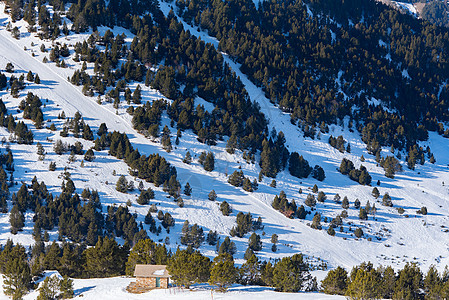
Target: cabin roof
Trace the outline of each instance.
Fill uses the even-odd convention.
[[[151,265],[137,264],[135,267],[134,276],[137,277],[152,277],[169,278],[170,276],[166,268],[166,265]]]

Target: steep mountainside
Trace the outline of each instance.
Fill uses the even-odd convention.
[[[440,273],[449,263],[449,189],[448,65],[449,31],[372,1],[324,0],[275,2],[186,0],[171,2],[88,0],[76,3],[7,1],[1,4],[0,33],[0,138],[2,145],[0,159],[0,244],[5,245],[0,260],[4,263],[13,252],[9,240],[33,249],[22,257],[34,275],[53,268],[75,279],[131,274],[134,263],[149,263],[135,256],[141,247],[152,247],[150,263],[166,263],[181,254],[179,249],[195,249],[210,259],[228,253],[242,270],[233,282],[272,286],[281,291],[315,290],[317,285],[305,271],[300,285],[284,285],[268,274],[273,263],[272,275],[281,272],[287,257],[298,259],[296,268],[304,268],[303,260],[321,280],[325,271],[340,266],[348,269],[368,261],[376,267],[390,265],[397,270],[415,264],[425,273],[433,264]],[[257,271],[247,271],[251,256],[256,253]],[[111,261],[102,260],[106,249],[115,249]],[[403,290],[398,282],[396,290],[377,295],[385,298]],[[75,282],[81,291],[92,282],[79,280]],[[1,273],[11,272],[0,265]]]

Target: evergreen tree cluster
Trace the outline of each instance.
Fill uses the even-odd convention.
[[[331,135],[328,141],[331,146],[343,153],[346,151],[345,144],[347,143],[341,135],[336,138]],[[350,145],[349,148],[350,150]],[[350,152],[349,150],[348,152]]]
[[[370,184],[372,179],[367,170],[362,164],[359,169],[355,169],[353,162],[345,158],[344,157],[340,165],[339,171],[344,175],[349,175],[349,178],[354,181],[358,182],[360,184],[364,185],[368,185]]]
[[[9,148],[6,153],[0,153],[0,213],[6,213],[8,209],[7,206],[7,200],[10,194],[9,189],[14,183],[14,178],[13,174],[14,170],[14,161],[13,154]]]
[[[401,172],[403,170],[402,166],[398,160],[393,156],[388,156],[386,157],[381,159],[379,164],[384,168],[385,172],[385,176],[389,178],[394,178],[394,176],[397,172]]]
[[[22,100],[19,106],[19,109],[23,110],[23,118],[28,119],[30,119],[34,121],[36,128],[42,128],[42,124],[44,120],[42,111],[40,107],[41,107],[42,103],[38,96],[34,95],[33,93],[29,92],[24,100]]]
[[[160,154],[141,155],[138,150],[133,148],[126,134],[117,132],[109,133],[104,128],[100,137],[95,140],[95,150],[99,151],[109,147],[109,154],[125,161],[129,165],[131,175],[152,183],[156,186],[160,186],[163,185],[165,191],[176,198],[180,196],[180,184],[177,178],[177,173],[175,167],[171,166]]]
[[[292,218],[296,217],[300,219],[305,219],[306,215],[311,212],[306,211],[303,205],[299,206],[300,207],[297,206],[295,201],[293,200],[292,199],[289,203],[287,197],[284,191],[281,191],[278,197],[277,195],[276,195],[272,203],[272,207],[277,210],[278,210],[282,213],[288,218]]]
[[[133,80],[142,82],[145,77],[145,84],[157,89],[169,98],[175,100],[167,109],[169,116],[178,123],[178,129],[193,129],[200,141],[209,144],[215,144],[217,138],[221,139],[224,136],[233,136],[234,146],[243,149],[254,151],[261,148],[263,137],[267,130],[266,122],[257,105],[251,102],[241,82],[225,63],[222,56],[210,44],[206,44],[182,29],[181,24],[171,15],[166,19],[152,19],[149,15],[142,17],[134,16],[132,24],[127,24],[137,35],[130,46],[131,56],[126,56],[128,50],[121,35],[114,38],[113,33],[107,32],[104,37],[92,36],[90,45],[88,42],[80,43],[75,46],[76,58],[90,62],[95,62],[95,70],[98,74],[91,77],[84,71],[76,71],[71,79],[72,83],[84,86],[82,90],[89,94],[95,91],[103,95],[106,87],[118,81],[120,83],[107,96],[116,103],[120,103],[120,92],[127,96],[126,82]],[[157,125],[157,119],[142,118],[150,107],[140,109],[133,123],[134,127],[143,131],[150,130],[154,132]],[[208,112],[201,106],[194,107],[193,99],[197,96],[213,103],[216,107],[212,113]],[[156,65],[162,61],[166,63],[154,74],[151,70],[145,71],[144,64]],[[126,63],[115,69],[119,58],[127,57]],[[99,51],[94,44],[105,45],[108,51]],[[181,94],[179,90],[180,85],[186,85]]]
[[[233,283],[265,285],[274,287],[279,291],[287,292],[312,291],[317,289],[316,280],[310,275],[308,266],[304,261],[302,255],[296,254],[291,257],[284,258],[273,265],[269,262],[261,262],[254,253],[247,259],[240,269],[235,266],[232,254],[226,252],[222,252],[211,261],[199,252],[191,250],[180,250],[179,247],[175,254],[169,259],[167,267],[176,284],[183,286],[188,287],[194,283],[208,282],[213,285],[217,286],[219,290],[224,291]]]
[[[300,156],[297,152],[293,152],[290,156],[289,163],[289,170],[291,175],[296,177],[299,178],[307,178],[310,174],[312,172],[312,168],[309,165],[308,161],[304,159],[302,155]]]
[[[69,135],[69,132],[72,132],[74,137],[77,138],[81,137],[86,140],[92,141],[94,140],[94,136],[92,131],[89,125],[85,123],[83,119],[81,114],[78,112],[76,112],[73,118],[67,118],[64,125],[62,130],[60,133],[61,136],[66,137]],[[63,118],[65,117],[61,116],[59,117]],[[81,153],[75,153],[78,154],[83,154]]]
[[[252,182],[249,178],[244,176],[243,171],[238,171],[236,170],[229,176],[228,181],[231,185],[238,187],[242,187],[245,191],[252,192],[257,190],[258,188],[258,184],[256,179],[255,178]]]
[[[186,220],[182,228],[181,239],[181,244],[195,248],[199,248],[203,242],[204,242],[205,238],[203,231],[203,230],[200,226],[196,224],[190,225],[188,221]]]
[[[346,270],[340,267],[333,270],[329,271],[326,277],[321,284],[321,288],[324,293],[330,294],[345,295],[352,299],[428,299],[443,299],[449,296],[449,289],[448,272],[447,267],[441,275],[434,266],[431,266],[426,274],[423,274],[419,267],[414,263],[408,263],[401,269],[396,272],[391,266],[374,268],[371,262],[367,262],[354,267],[349,274]]]
[[[32,144],[34,136],[31,130],[29,130],[26,124],[22,121],[16,122],[14,117],[10,113],[8,116],[6,107],[4,103],[0,97],[0,126],[6,127],[11,134],[9,141],[16,142],[20,144]],[[1,83],[1,73],[0,75],[0,85]]]
[[[236,225],[231,228],[230,235],[233,236],[242,237],[247,233],[251,231],[255,231],[263,228],[262,221],[260,217],[259,216],[257,220],[253,220],[251,213],[243,214],[245,213],[239,212],[236,217]]]

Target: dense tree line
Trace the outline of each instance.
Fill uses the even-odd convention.
[[[164,245],[156,244],[150,239],[141,239],[131,250],[126,242],[122,247],[113,239],[106,237],[98,240],[93,247],[86,248],[85,244],[77,244],[64,242],[61,244],[54,242],[47,246],[41,241],[37,241],[28,254],[25,248],[19,244],[15,246],[10,240],[0,249],[1,271],[5,276],[4,285],[6,294],[16,299],[20,299],[33,287],[32,276],[41,274],[44,269],[56,269],[61,275],[78,278],[103,278],[133,273],[136,264],[167,264],[175,284],[187,287],[194,283],[208,282],[224,291],[233,283],[266,285],[274,287],[278,290],[287,292],[312,291],[317,289],[316,280],[309,274],[309,267],[301,254],[296,254],[291,257],[286,257],[272,264],[260,261],[253,253],[240,268],[235,266],[233,256],[227,252],[221,252],[212,261],[198,251],[194,251],[190,246],[183,250],[179,249],[174,253],[168,252]]]
[[[322,291],[328,294],[346,295],[352,299],[379,299],[446,299],[449,295],[449,284],[447,270],[442,274],[438,272],[435,266],[431,266],[426,274],[423,274],[419,267],[413,263],[408,263],[401,269],[396,272],[391,266],[374,268],[373,264],[368,262],[359,265],[352,268],[350,274],[344,269],[340,267],[329,271],[326,277],[321,284]]]
[[[235,267],[232,255],[228,253],[222,253],[215,257],[212,261],[198,252],[190,249],[182,250],[178,249],[171,259],[168,262],[168,269],[172,275],[176,284],[188,287],[194,283],[208,282],[223,291],[233,283],[266,285],[275,287],[279,291],[287,292],[312,291],[317,289],[316,280],[310,275],[308,266],[304,261],[302,255],[297,254],[290,257],[286,257],[278,261],[273,265],[268,262],[261,262],[253,253],[240,268]]]

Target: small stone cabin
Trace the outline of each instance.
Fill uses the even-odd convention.
[[[159,288],[168,288],[169,284],[169,280],[170,276],[166,268],[166,265],[149,265],[137,264],[135,267],[134,275],[136,278],[136,282],[135,287],[138,288],[150,289]]]

